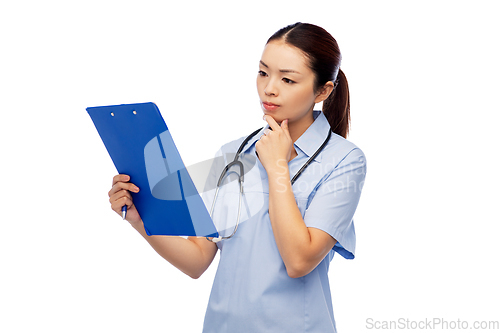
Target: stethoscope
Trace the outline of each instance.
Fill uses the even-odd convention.
[[[212,218],[215,205],[217,199],[220,186],[223,180],[228,174],[228,170],[233,166],[238,165],[240,172],[238,176],[238,180],[240,189],[239,195],[238,214],[237,221],[234,229],[231,235],[224,237],[221,236],[212,238],[206,237],[209,240],[216,243],[222,240],[227,240],[234,236],[237,230],[239,224],[240,218],[240,214],[243,192],[244,170],[243,163],[238,160],[239,156],[247,143],[252,138],[258,133],[262,130],[262,127],[249,135],[241,144],[238,149],[233,161],[226,165],[221,174],[217,183],[216,190],[210,213],[210,217]],[[329,129],[327,137],[320,147],[316,151],[300,169],[294,176],[291,180],[291,185],[293,185],[297,179],[309,165],[314,159],[323,149],[327,144],[331,136],[332,131]]]

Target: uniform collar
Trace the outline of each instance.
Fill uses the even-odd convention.
[[[254,147],[255,142],[258,141],[263,134],[265,129],[270,127],[268,125],[264,127],[248,141],[245,146],[241,153],[248,153],[250,149]],[[240,142],[242,142],[248,137],[244,137],[242,141]]]
[[[324,114],[320,111],[313,111],[313,116],[315,120],[301,136],[295,141],[294,145],[297,147],[309,157],[313,155],[322,144],[325,140],[327,136],[330,129],[330,126]],[[318,154],[314,160],[320,163],[322,154]]]
[[[314,110],[313,113],[314,121],[302,135],[295,141],[294,145],[307,155],[308,157],[312,156],[321,145],[327,137],[330,126],[326,118],[322,112]],[[263,134],[265,129],[269,128],[269,125],[266,125],[253,137],[249,140],[242,152],[243,153],[247,153],[249,149],[253,147],[256,141],[258,141]],[[315,161],[320,162],[322,154],[318,154],[315,158]]]

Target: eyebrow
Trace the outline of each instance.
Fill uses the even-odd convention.
[[[292,69],[280,69],[279,72],[284,73],[295,73],[299,74],[301,73]],[[261,60],[260,59],[260,63],[265,67],[268,68],[270,67]]]

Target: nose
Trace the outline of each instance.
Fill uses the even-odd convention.
[[[264,93],[268,96],[276,96],[278,95],[278,91],[276,86],[273,80],[269,80],[269,81],[264,90]]]

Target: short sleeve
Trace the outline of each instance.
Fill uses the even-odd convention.
[[[353,148],[310,195],[304,217],[304,221],[307,227],[313,227],[326,232],[332,236],[337,242],[333,249],[347,259],[353,259],[355,255],[355,250],[356,240],[353,219],[360,198],[366,175],[366,159],[363,152],[358,148]]]

